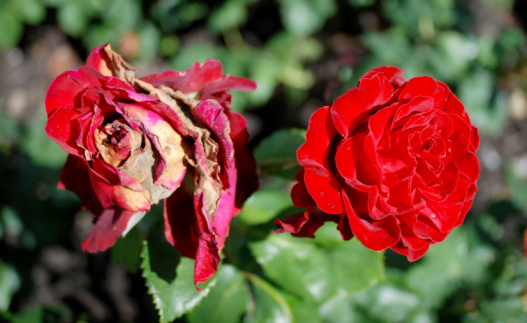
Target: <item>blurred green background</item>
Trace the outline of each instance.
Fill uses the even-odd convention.
[[[527,322],[527,267],[523,252],[523,234],[527,224],[527,49],[526,42],[527,4],[525,0],[243,0],[212,1],[166,0],[0,0],[0,293],[0,322],[140,322],[161,321],[223,322]],[[259,84],[254,93],[233,93],[233,108],[245,114],[262,179],[262,189],[249,199],[243,212],[233,222],[219,275],[203,292],[178,301],[183,282],[153,269],[154,259],[174,259],[167,264],[182,280],[192,267],[160,238],[160,207],[156,207],[136,228],[110,251],[90,256],[81,252],[80,243],[90,229],[92,216],[81,210],[79,200],[71,193],[55,189],[66,154],[44,134],[45,117],[44,100],[46,89],[56,75],[81,65],[92,47],[108,42],[137,68],[140,76],[171,69],[184,70],[197,60],[220,59],[227,73],[251,78]],[[315,240],[290,238],[286,235],[270,235],[273,219],[295,212],[288,195],[295,169],[295,149],[301,144],[310,114],[355,85],[365,70],[380,65],[394,65],[405,69],[407,78],[425,74],[447,83],[462,101],[482,136],[479,154],[482,170],[477,197],[465,223],[421,260],[411,264],[398,254],[369,252],[356,241],[342,242],[331,225],[323,227]],[[155,288],[167,291],[173,299],[155,299]]]

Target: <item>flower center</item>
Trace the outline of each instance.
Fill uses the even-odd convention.
[[[95,131],[95,143],[103,159],[108,163],[116,167],[121,166],[128,158],[133,151],[143,146],[143,137],[141,133],[132,129],[131,127],[122,122],[124,120],[116,120],[111,123],[105,124]]]

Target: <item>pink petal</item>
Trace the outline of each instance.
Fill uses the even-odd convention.
[[[227,109],[225,111],[229,119],[230,127],[230,136],[234,146],[235,153],[236,167],[238,171],[238,175],[236,187],[235,208],[234,215],[236,215],[241,209],[246,199],[254,192],[258,189],[259,183],[256,171],[256,163],[252,153],[247,146],[247,143],[249,136],[247,129],[245,118],[240,114],[231,110]]]
[[[101,214],[96,217],[96,221],[87,238],[82,242],[82,247],[85,252],[96,253],[94,252],[104,251],[113,246],[115,243],[127,228],[128,224],[132,217],[137,212],[133,211],[129,211],[114,207],[106,208]]]
[[[102,74],[106,76],[112,76],[112,73],[107,64],[108,58],[104,49],[106,47],[110,44],[101,45],[96,47],[92,49],[86,61],[86,65],[87,65],[95,69]]]
[[[78,71],[68,71],[58,76],[51,84],[46,95],[45,101],[46,109],[48,116],[54,111],[62,107],[82,107],[81,100],[84,91],[89,88],[104,85],[134,91],[129,84],[115,77],[106,77],[91,67],[87,66],[81,66]]]

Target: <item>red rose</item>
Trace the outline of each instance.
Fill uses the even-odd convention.
[[[388,248],[407,256],[408,260],[415,261],[426,253],[430,244],[442,241],[454,228],[462,223],[477,191],[476,184],[480,171],[479,161],[476,155],[479,139],[476,127],[472,125],[461,103],[446,85],[427,76],[413,78],[408,81],[403,77],[403,71],[395,67],[379,67],[369,71],[360,79],[358,87],[353,88],[336,100],[333,105],[320,108],[311,117],[304,144],[297,151],[298,159],[303,168],[296,177],[298,181],[291,193],[294,205],[308,208],[303,214],[294,215],[282,221],[276,220],[277,232],[290,232],[296,236],[313,237],[314,232],[326,221],[336,221],[343,238],[349,239],[355,236],[368,248],[378,251]]]
[[[215,273],[231,219],[238,212],[246,198],[258,187],[255,163],[246,145],[248,135],[244,118],[229,108],[231,96],[225,91],[231,89],[250,91],[257,87],[252,80],[223,74],[220,61],[208,61],[201,65],[197,64],[185,72],[172,71],[139,79],[135,79],[135,70],[106,45],[93,49],[85,65],[74,71],[68,71],[56,78],[49,88],[46,98],[48,121],[46,131],[49,137],[57,142],[69,155],[61,175],[59,187],[71,190],[79,196],[84,207],[95,215],[95,224],[82,246],[85,251],[94,252],[106,250],[139,221],[154,203],[164,200],[165,233],[167,238],[184,256],[196,259],[195,283],[206,281]],[[194,187],[190,188],[182,182],[186,174],[194,177]]]

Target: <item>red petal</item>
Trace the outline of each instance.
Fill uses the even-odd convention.
[[[381,74],[385,78],[389,80],[390,82],[398,87],[402,86],[406,82],[406,78],[404,76],[404,71],[398,67],[388,66],[379,66],[381,67],[374,68],[370,70],[363,75],[359,81],[360,83],[363,79],[367,79],[371,78],[377,74]]]
[[[184,187],[180,187],[175,193],[165,200],[164,218],[165,228],[165,235],[168,241],[173,244],[182,255],[196,260],[195,267],[195,284],[206,281],[213,276],[216,271],[220,260],[215,238],[203,217],[196,213],[196,209],[200,209],[200,201],[193,197]]]
[[[336,134],[337,133],[332,120],[329,114],[329,107],[325,106],[314,112],[310,119],[308,129],[306,135],[306,141],[297,151],[297,156],[299,163],[303,166],[320,168],[321,169],[329,170],[328,157],[332,142]]]
[[[281,233],[288,232],[297,237],[305,237],[314,238],[314,233],[327,221],[339,222],[340,216],[325,214],[319,211],[305,211],[305,212],[289,216],[283,220],[277,219],[274,222],[277,228],[273,233]]]
[[[57,108],[49,117],[45,130],[49,138],[57,142],[62,149],[69,154],[78,155],[82,154],[77,143],[80,133],[77,120],[81,115],[76,109],[64,108]]]
[[[250,195],[258,189],[259,184],[256,172],[256,163],[252,154],[247,145],[247,141],[249,137],[247,130],[245,118],[239,113],[227,109],[226,112],[229,119],[231,132],[230,135],[234,146],[236,163],[236,167],[238,171],[238,175],[236,187],[235,214],[239,212],[245,201]]]
[[[359,217],[352,206],[350,201],[346,194],[343,192],[344,203],[352,232],[364,246],[373,250],[378,251],[394,246],[401,238],[400,230],[395,219],[391,216],[385,218],[379,221],[368,221]]]
[[[113,191],[112,185],[109,184],[107,180],[101,177],[92,170],[84,159],[76,157],[69,154],[62,171],[58,188],[72,190],[81,199],[82,205],[91,211],[95,214],[99,214],[105,209],[111,206]]]
[[[299,182],[294,185],[291,191],[291,197],[294,205],[299,208],[310,207],[317,205],[307,190],[304,180],[305,169],[301,167],[301,170],[295,175],[295,179]]]
[[[335,126],[338,131],[344,138],[348,138],[355,129],[356,126],[375,108],[387,103],[393,96],[394,88],[387,79],[378,74],[368,78],[362,78],[359,87],[353,88],[335,100],[334,104],[331,107],[331,113]]]
[[[401,254],[407,256],[408,261],[413,262],[419,259],[427,252],[429,248],[429,244],[428,243],[425,247],[416,250],[410,249],[400,243],[390,248],[391,249],[396,252]]]
[[[112,73],[107,64],[108,58],[104,49],[106,47],[110,45],[109,44],[101,45],[96,47],[92,49],[86,61],[86,65],[87,65],[95,69],[102,74],[106,76],[112,76]]]
[[[222,79],[223,75],[221,62],[216,60],[208,60],[201,64],[196,63],[190,68],[183,72],[177,71],[169,71],[159,74],[153,74],[142,78],[142,80],[152,84],[156,87],[163,85],[183,92],[184,93],[198,93],[207,83],[216,82]]]
[[[46,95],[45,103],[48,116],[54,111],[62,107],[82,107],[81,100],[83,91],[91,87],[104,85],[134,91],[129,84],[115,77],[106,77],[101,74],[91,67],[87,66],[81,66],[78,71],[68,71],[58,76],[51,84]]]
[[[304,178],[307,190],[316,203],[319,208],[324,212],[332,214],[341,214],[344,210],[339,185],[335,178],[329,173],[324,171],[314,170],[306,167]]]
[[[429,76],[422,76],[420,77],[415,77],[409,80],[405,87],[400,94],[399,99],[402,100],[411,100],[419,96],[430,97],[434,99],[434,105],[436,108],[443,107],[452,93],[448,88],[445,88],[444,84],[435,80]]]
[[[127,228],[129,222],[133,215],[138,212],[130,211],[112,207],[104,210],[96,219],[96,221],[87,238],[82,242],[82,247],[85,252],[96,253],[94,252],[104,251],[110,247],[112,247],[122,234]]]
[[[198,248],[198,235],[199,229],[197,225],[196,216],[194,210],[193,197],[191,193],[187,191],[184,187],[180,187],[168,198],[164,200],[164,230],[167,241],[173,245],[183,256],[194,259]]]

